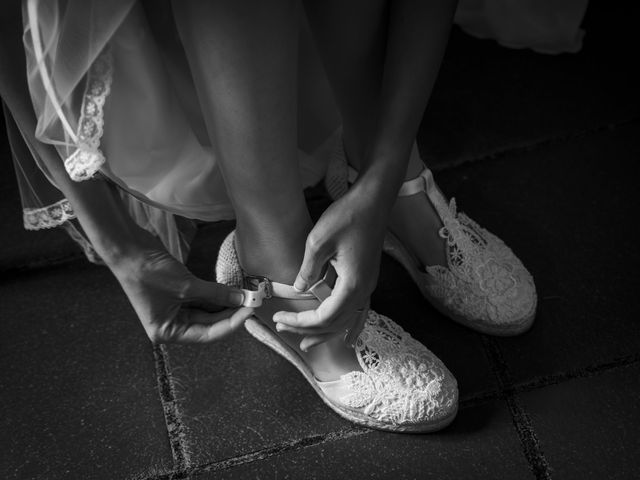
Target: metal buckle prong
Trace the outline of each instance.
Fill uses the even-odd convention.
[[[256,307],[261,306],[263,300],[266,299],[272,298],[273,292],[271,281],[266,276],[252,275],[246,275],[243,280],[245,297],[243,305],[249,307]]]

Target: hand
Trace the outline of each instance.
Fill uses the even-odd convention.
[[[382,245],[386,224],[386,209],[381,207],[372,197],[360,191],[354,186],[347,194],[334,203],[325,211],[308,236],[302,265],[293,287],[303,292],[322,278],[328,263],[336,270],[337,279],[332,292],[315,310],[300,312],[277,312],[273,318],[279,330],[305,335],[300,345],[301,350],[305,351],[338,335],[344,335],[346,341],[356,338],[365,321],[369,297],[377,283]]]
[[[159,243],[157,248],[143,250],[110,266],[128,297],[151,341],[155,343],[208,343],[224,337],[238,328],[252,315],[253,309],[247,307],[237,308],[223,308],[241,306],[243,301],[242,291],[218,283],[205,281],[194,276],[186,267],[165,251]]]

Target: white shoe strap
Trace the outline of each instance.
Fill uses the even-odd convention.
[[[348,165],[348,183],[351,184],[355,183],[356,180],[358,176],[358,171],[353,168],[352,166]]]
[[[433,176],[431,172],[428,168],[425,168],[418,177],[404,182],[399,190],[398,195],[400,197],[410,196],[419,193],[426,193],[431,198],[437,190]]]
[[[401,186],[397,196],[401,197],[410,196],[419,193],[426,193],[430,198],[434,198],[438,190],[431,171],[425,167],[418,177],[404,182]],[[356,180],[358,176],[358,171],[353,168],[352,166],[348,165],[348,180],[349,184],[353,184]]]
[[[304,292],[300,292],[290,285],[272,281],[265,276],[245,275],[244,278],[245,287],[242,291],[244,295],[243,306],[252,307],[258,307],[262,305],[263,300],[274,297],[279,298],[297,300],[311,300],[323,302],[330,295],[332,290],[328,283],[330,277],[336,274],[334,270],[330,269],[324,278],[317,282]]]

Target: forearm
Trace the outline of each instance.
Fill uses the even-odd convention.
[[[112,266],[131,253],[148,234],[136,224],[129,214],[121,199],[116,187],[109,181],[99,176],[79,182],[73,181],[65,170],[62,160],[54,147],[40,142],[34,137],[35,127],[35,119],[29,110],[22,108],[14,109],[14,118],[23,133],[28,139],[56,186],[70,203],[77,218],[93,247],[107,265]],[[15,104],[15,96],[9,104]]]
[[[412,146],[435,82],[446,46],[456,4],[455,0],[391,0],[390,7],[388,37],[376,132],[361,171],[361,184],[364,191],[369,191],[386,204],[392,203],[403,180]]]
[[[32,144],[36,145],[37,154],[46,167],[57,187],[70,203],[79,222],[95,250],[109,267],[114,268],[123,261],[142,251],[146,246],[152,247],[156,244],[150,234],[137,225],[127,210],[115,186],[107,180],[99,176],[94,179],[76,182],[69,177],[55,148],[33,139]],[[36,130],[33,124],[33,129],[27,130],[28,134]]]
[[[113,269],[137,255],[143,254],[144,250],[158,248],[159,243],[152,235],[138,225],[132,218],[119,194],[115,185],[101,178],[71,183],[61,188],[66,197],[72,205],[77,218],[91,243],[104,262]]]
[[[41,142],[34,138],[35,125],[28,121],[26,129],[24,119],[16,118],[15,119],[52,181],[70,203],[78,221],[95,250],[104,262],[112,269],[133,256],[142,253],[143,249],[157,247],[156,243],[149,233],[137,225],[129,213],[115,185],[106,179],[99,176],[95,178],[78,182],[71,180],[56,149],[52,146]]]
[[[36,128],[35,117],[30,106],[25,87],[11,88],[5,81],[1,86],[0,91],[15,121],[47,171],[52,181],[70,203],[79,222],[96,251],[107,265],[113,267],[124,258],[131,255],[152,240],[149,234],[137,225],[129,214],[118,193],[115,186],[105,179],[98,177],[80,182],[73,181],[66,172],[62,160],[54,147],[36,140],[34,132]]]

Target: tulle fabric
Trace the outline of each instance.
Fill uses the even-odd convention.
[[[234,218],[214,151],[206,135],[194,88],[167,2],[153,2],[153,11],[146,12],[136,0],[23,0],[24,38],[29,89],[37,119],[35,139],[54,146],[71,178],[76,181],[84,181],[100,174],[118,185],[132,217],[143,227],[159,236],[171,253],[183,261],[188,250],[186,237],[176,218],[211,221]],[[505,45],[534,48],[540,51],[574,51],[580,46],[578,28],[587,0],[554,1],[462,0],[456,18],[463,28],[478,36],[494,38]],[[326,167],[315,153],[322,142],[338,125],[338,117],[309,35],[303,25],[301,32],[300,98],[301,126],[307,140],[301,139],[300,164],[304,185],[309,186],[320,180]],[[9,120],[8,127],[23,202],[25,228],[36,229],[67,225],[74,216],[73,209],[60,193],[25,132]],[[91,247],[84,241],[84,249],[91,255]],[[511,27],[525,24],[533,27],[528,29]],[[558,10],[551,9],[552,4],[565,6]],[[153,34],[159,29],[164,33],[160,37]],[[72,236],[80,240],[77,230]]]
[[[73,0],[49,1],[28,0],[24,2],[24,39],[29,87],[37,119],[36,139],[55,146],[71,178],[82,182],[99,173],[119,185],[130,214],[140,225],[159,236],[172,254],[183,261],[188,250],[174,218],[174,213],[191,219],[212,220],[226,219],[234,217],[211,148],[199,143],[186,118],[140,6],[134,0],[100,1]],[[25,210],[25,225],[35,228],[64,223],[64,215],[51,220],[49,213],[59,213],[48,204]],[[41,170],[47,175],[46,166],[40,163]]]

